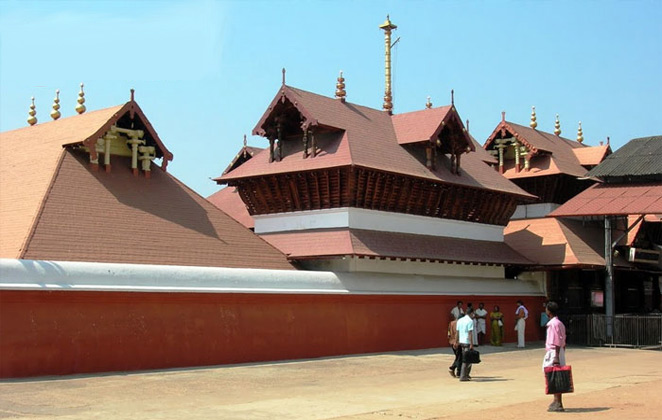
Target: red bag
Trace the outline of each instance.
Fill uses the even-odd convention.
[[[544,369],[546,384],[545,394],[551,394],[570,393],[574,392],[574,387],[571,366],[567,365],[568,366],[557,366],[545,367]]]

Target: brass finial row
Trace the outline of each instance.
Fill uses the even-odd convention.
[[[52,106],[52,110],[50,115],[53,120],[57,120],[61,117],[60,106],[60,99],[59,97],[60,91],[58,88],[55,93],[56,93]],[[84,85],[85,84],[81,83],[77,101],[78,105],[74,108],[78,114],[82,114],[86,111],[84,94]],[[31,97],[31,103],[29,113],[28,111],[29,116],[27,120],[28,124],[32,126],[38,122],[36,115],[35,97]]]
[[[531,128],[536,129],[537,125],[537,119],[536,115],[535,106],[532,106],[532,109],[530,125]],[[555,128],[554,133],[556,136],[560,136],[561,132],[560,122],[558,113],[557,115],[556,113]],[[577,138],[576,140],[580,143],[582,143],[584,139],[583,135],[583,131],[581,126],[581,122],[580,120],[578,129]]]

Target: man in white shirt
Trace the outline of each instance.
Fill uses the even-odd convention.
[[[475,315],[477,332],[477,345],[483,345],[483,339],[486,333],[486,318],[488,314],[487,310],[484,309],[484,303],[479,303],[479,308],[475,311]]]
[[[517,300],[518,307],[515,313],[516,324],[515,325],[515,330],[517,331],[518,339],[518,348],[525,348],[525,332],[526,324],[525,322],[528,317],[528,311],[521,300]]]
[[[466,363],[466,352],[473,349],[474,345],[473,341],[474,319],[474,312],[472,308],[468,308],[465,315],[457,321],[458,340],[462,350],[462,362],[460,376],[460,381],[467,381],[471,380],[470,374],[472,365],[471,363]]]
[[[451,319],[459,320],[464,314],[465,313],[462,307],[463,303],[462,301],[457,301],[457,302],[456,306],[451,309],[451,313],[452,317]]]

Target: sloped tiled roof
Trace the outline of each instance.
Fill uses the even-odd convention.
[[[207,197],[207,200],[215,206],[246,227],[250,229],[254,229],[254,220],[250,215],[236,188],[237,187],[228,186]]]
[[[485,150],[495,141],[500,132],[504,129],[515,137],[531,151],[534,155],[531,161],[530,171],[516,171],[512,162],[505,166],[504,176],[510,179],[562,174],[578,177],[583,177],[587,171],[582,165],[586,164],[594,165],[599,156],[605,157],[607,146],[599,146],[593,147],[549,133],[507,121],[501,121],[484,145]],[[589,153],[583,150],[591,150]]]
[[[156,140],[165,160],[173,157],[162,144],[134,101],[124,105],[7,132],[0,134],[0,257],[7,258],[102,262],[213,266],[253,268],[294,269],[284,255],[218,209],[163,170],[152,164],[151,178],[133,175],[129,157],[113,155],[111,172],[91,169],[89,155],[81,148],[74,147],[104,134],[106,130],[131,112],[139,113],[140,123],[151,131],[150,141]]]
[[[550,217],[566,217],[587,216],[653,214],[662,213],[662,183],[650,183],[646,184],[596,184],[574,197],[549,214]]]
[[[155,168],[150,177],[134,176],[130,168],[130,158],[114,156],[112,173],[91,170],[82,151],[66,150],[32,232],[25,245],[22,257],[26,259],[176,265],[283,269],[294,269],[282,254],[166,172]]]
[[[357,256],[375,258],[394,258],[486,264],[507,265],[529,265],[533,263],[502,242],[496,242],[412,234],[344,228],[266,234],[262,235],[264,239],[286,254],[292,259],[318,258],[344,256]]]
[[[317,157],[302,159],[302,141],[284,142],[283,160],[270,163],[268,153],[260,153],[236,169],[215,179],[223,183],[235,179],[329,168],[352,165],[439,182],[497,191],[529,198],[532,196],[495,172],[482,161],[485,156],[473,152],[462,155],[461,176],[450,173],[450,164],[437,165],[436,171],[429,169],[399,143],[398,131],[402,136],[410,122],[409,118],[417,119],[425,117],[425,125],[402,141],[407,142],[433,134],[434,120],[426,116],[443,117],[445,107],[392,117],[386,112],[330,98],[287,86],[283,86],[269,109],[284,95],[291,100],[309,121],[313,121],[321,126],[332,127],[339,131],[314,136],[321,151]],[[267,118],[268,110],[255,128],[254,133],[262,135],[261,126]]]
[[[550,218],[514,220],[509,223],[504,231],[506,244],[538,265],[556,267],[583,266],[587,267],[604,266],[604,231],[601,227],[585,226],[579,221]],[[628,266],[628,264],[620,259],[616,259],[615,264],[621,266]]]
[[[599,165],[591,170],[586,176],[605,178],[608,182],[609,177],[634,177],[639,176],[662,175],[662,135],[633,139],[608,157]]]
[[[451,110],[452,106],[445,106],[434,108],[413,112],[393,115],[392,120],[397,140],[399,144],[406,144],[430,140],[439,129],[441,123],[446,117]]]
[[[589,147],[581,148],[576,148],[572,149],[577,158],[579,162],[582,166],[596,166],[600,164],[611,152],[610,145],[600,145],[598,146]]]
[[[122,105],[71,117],[0,133],[0,232],[0,257],[15,258],[20,254],[21,247],[37,215],[63,154],[63,145],[81,143],[92,136],[121,110]]]

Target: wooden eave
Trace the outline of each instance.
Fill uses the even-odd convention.
[[[453,105],[449,111],[440,122],[439,125],[431,137],[429,141],[436,141],[436,140],[445,126],[452,122],[458,125],[461,132],[465,140],[467,147],[473,152],[475,152],[475,147],[471,138],[469,134],[464,126],[455,106]]]
[[[135,120],[136,114],[145,128],[146,135],[152,138],[156,144],[156,156],[163,159],[161,167],[165,170],[169,161],[173,160],[173,155],[165,146],[155,130],[137,103],[133,100],[128,102],[104,124],[95,132],[89,137],[82,141],[82,144],[90,149],[91,153],[96,154],[94,145],[97,140],[108,132],[112,126],[117,124],[119,120],[123,118],[128,113],[131,120]],[[76,143],[62,145],[64,147],[70,146]]]
[[[294,96],[292,91],[288,85],[282,85],[278,93],[274,98],[261,118],[256,125],[252,132],[253,135],[266,136],[266,127],[264,127],[267,121],[274,111],[279,102],[284,103],[286,99],[299,111],[305,120],[301,128],[306,129],[312,126],[316,126],[319,124],[317,119],[301,104],[298,101]]]

